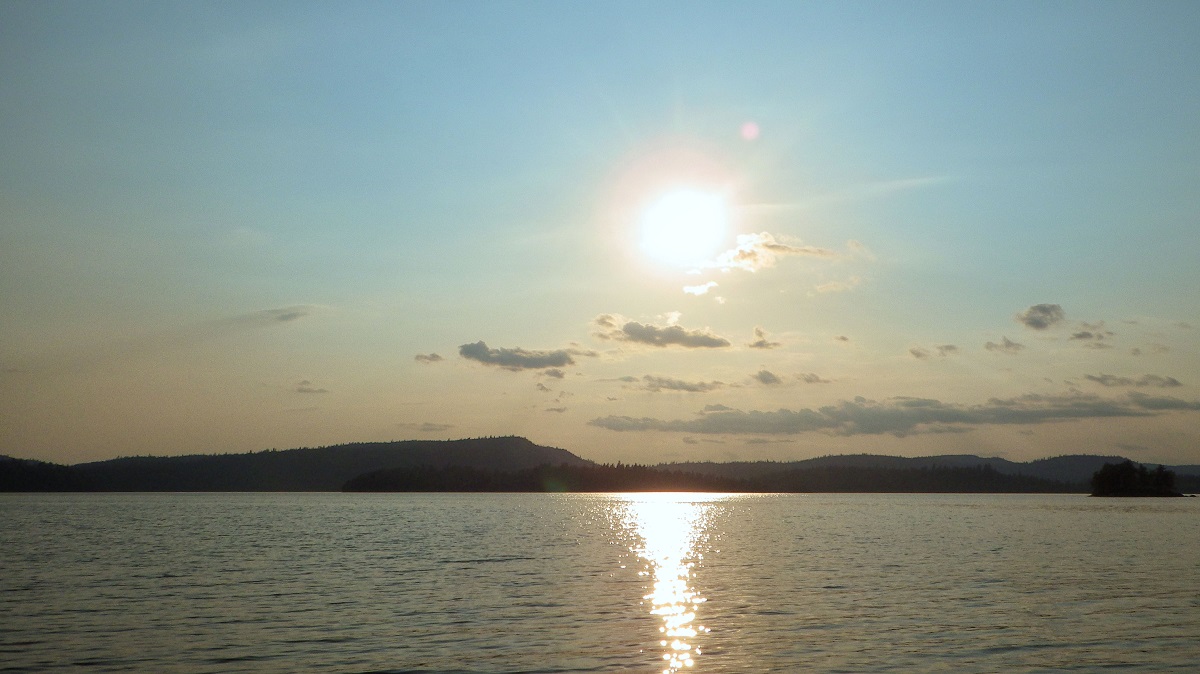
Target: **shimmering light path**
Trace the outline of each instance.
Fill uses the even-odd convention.
[[[711,517],[712,501],[724,498],[720,495],[664,494],[629,495],[625,504],[625,524],[631,528],[638,539],[632,550],[644,560],[647,567],[641,574],[653,576],[652,591],[643,597],[650,605],[652,614],[660,618],[661,646],[665,663],[664,674],[695,666],[696,660],[702,653],[697,639],[710,631],[696,620],[698,608],[706,601],[693,587],[691,581],[696,566],[702,559]]]

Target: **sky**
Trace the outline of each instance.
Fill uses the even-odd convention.
[[[792,460],[832,454],[974,454],[1020,460],[1086,452],[1173,464],[1200,464],[1200,5],[1182,2],[452,2],[70,2],[13,0],[0,6],[0,455],[72,464],[121,456],[240,452],[365,441],[519,435],[601,462]]]

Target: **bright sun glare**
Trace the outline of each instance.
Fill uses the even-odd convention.
[[[710,260],[719,252],[728,235],[729,225],[729,206],[723,194],[682,187],[668,193],[651,203],[643,213],[640,222],[640,247],[643,252],[658,261],[680,267],[697,267]]]

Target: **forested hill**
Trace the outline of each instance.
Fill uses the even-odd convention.
[[[90,489],[105,491],[337,491],[352,477],[375,470],[408,466],[466,466],[486,470],[520,470],[546,464],[590,465],[591,463],[565,450],[540,446],[520,436],[444,441],[405,441],[349,444],[326,447],[260,451],[256,453],[167,457],[130,457],[73,466],[72,471]]]

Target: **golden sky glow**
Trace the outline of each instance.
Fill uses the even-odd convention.
[[[436,439],[516,434],[599,461],[786,460],[841,453],[978,454],[1021,460],[1084,452],[1175,464],[1200,463],[1200,226],[1200,35],[1197,3],[886,5],[865,13],[841,2],[726,4],[398,3],[284,7],[182,2],[157,11],[139,3],[2,2],[0,10],[0,371],[0,454],[72,463],[124,455],[234,452],[394,439]]]

